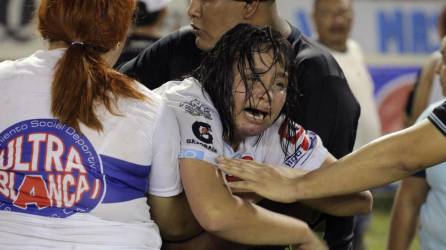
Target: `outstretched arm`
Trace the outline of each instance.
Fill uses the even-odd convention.
[[[308,172],[298,169],[275,166],[259,163],[253,161],[235,160],[220,158],[219,160],[219,164],[224,170],[228,168],[232,170],[236,169],[252,173],[251,179],[254,175],[258,182],[257,185],[263,187],[258,194],[266,198],[280,202],[289,203],[295,200],[279,199],[271,193],[279,193],[288,192],[286,184],[282,186],[283,182],[291,184],[295,178],[296,178]],[[364,191],[358,193],[326,198],[302,200],[302,203],[315,209],[328,214],[338,216],[351,216],[357,214],[368,213],[371,211],[373,200],[371,193],[368,191]],[[330,155],[321,167],[325,167],[334,162],[336,159]],[[228,185],[234,187],[238,182],[231,183]],[[237,188],[232,190],[237,192]],[[254,190],[244,190],[246,191],[256,191]],[[242,192],[243,190],[238,190]]]
[[[405,177],[416,171],[446,160],[446,137],[430,122],[426,120],[418,124],[398,132],[377,139],[351,154],[346,156],[327,167],[316,170],[305,175],[291,178],[283,173],[281,168],[242,168],[234,166],[219,166],[226,172],[240,177],[246,181],[230,183],[231,187],[241,188],[251,190],[271,199],[288,202],[306,199],[311,199],[352,193],[383,185]]]
[[[315,171],[297,180],[297,185],[295,191],[298,199],[314,197],[314,198],[356,192],[370,188],[384,185],[399,179],[406,177],[415,172],[446,160],[446,154],[444,150],[446,147],[446,137],[430,122],[426,120],[407,129],[388,135],[376,140],[355,152],[339,160],[330,167]],[[318,185],[323,182],[325,185]]]

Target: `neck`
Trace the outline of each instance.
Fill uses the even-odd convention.
[[[347,46],[346,42],[344,43],[334,44],[326,43],[320,40],[319,41],[320,43],[326,47],[337,52],[341,52],[342,53],[347,52]]]
[[[227,138],[223,138],[223,139],[227,145],[230,145],[233,150],[236,151],[238,150],[240,143],[244,140],[242,139],[241,139],[235,135],[234,136],[232,141],[227,140],[229,139]]]
[[[51,50],[63,48],[68,48],[68,45],[64,42],[60,41],[57,41],[53,42],[49,42],[48,45],[48,50]]]
[[[122,45],[121,45],[103,54],[101,54],[101,58],[109,65],[111,66],[115,64],[120,54],[122,49]],[[64,48],[69,48],[70,45],[62,41],[52,41],[54,42],[49,42],[48,46],[48,50],[52,50]]]

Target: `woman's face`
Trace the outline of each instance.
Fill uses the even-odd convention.
[[[240,72],[236,69],[233,86],[234,104],[233,117],[235,126],[234,137],[237,143],[250,136],[258,135],[270,127],[279,115],[285,103],[288,83],[288,77],[281,62],[271,66],[273,59],[272,51],[263,53],[258,53],[254,54],[255,70],[257,74],[246,68],[247,81],[248,90],[241,79]]]

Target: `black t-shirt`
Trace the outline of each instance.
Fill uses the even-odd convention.
[[[302,124],[305,128],[319,134],[325,146],[338,159],[352,151],[356,135],[357,122],[360,114],[360,106],[353,95],[339,66],[333,57],[327,52],[303,36],[297,28],[292,27],[292,32],[288,38],[293,47],[298,65],[298,80],[303,92],[301,103],[303,110]],[[190,28],[183,28],[159,40],[136,57],[121,67],[120,71],[135,78],[150,89],[156,88],[170,80],[177,80],[188,74],[199,65],[205,53],[199,50],[195,44],[195,36]],[[325,237],[331,249],[351,249],[353,217],[335,217],[329,216],[326,223],[326,232]]]
[[[160,39],[151,46],[147,48],[135,58],[118,69],[120,71],[136,79],[150,89],[154,89],[160,86],[164,83],[171,80],[181,80],[184,75],[191,73],[201,62],[205,54],[195,46],[195,36],[190,27],[185,27]]]

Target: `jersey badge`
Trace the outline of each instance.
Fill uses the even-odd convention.
[[[184,109],[185,111],[193,116],[201,116],[209,120],[212,120],[211,111],[211,109],[205,105],[201,103],[198,99],[194,99],[194,100],[188,102],[184,102],[180,103],[180,107]]]
[[[210,125],[206,123],[197,121],[195,122],[194,122],[192,126],[192,130],[196,138],[203,142],[208,144],[212,144],[213,141],[212,130]]]

